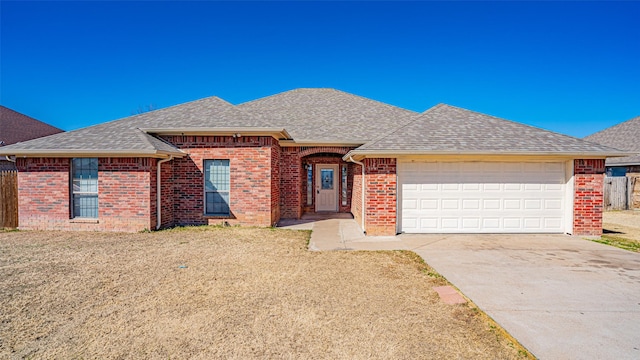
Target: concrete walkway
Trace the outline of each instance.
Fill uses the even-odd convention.
[[[403,235],[391,237],[365,237],[353,219],[316,215],[315,219],[307,218],[303,224],[282,224],[287,228],[301,228],[313,230],[309,246],[311,250],[413,250],[505,329],[533,354],[540,359],[640,359],[640,254],[565,235]]]

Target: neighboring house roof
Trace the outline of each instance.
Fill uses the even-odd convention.
[[[186,155],[183,151],[157,137],[162,134],[209,135],[253,134],[273,136],[289,144],[306,146],[325,144],[339,144],[343,146],[361,146],[349,154],[361,157],[370,154],[528,154],[585,155],[602,157],[619,155],[620,151],[574,138],[443,104],[435,106],[421,114],[355,95],[332,89],[296,89],[235,106],[217,97],[211,97],[68,132],[16,144],[0,148],[0,155],[39,156],[142,156],[162,157]]]
[[[0,105],[0,142],[8,145],[58,133],[63,132],[62,130],[50,125]]]
[[[584,138],[584,140],[609,146],[620,149],[638,153],[634,156],[611,158],[606,160],[606,166],[627,165],[640,165],[640,116],[634,118],[590,135]]]
[[[379,137],[381,132],[385,132],[407,123],[418,113],[370,99],[333,89],[315,89],[303,88],[285,92],[237,105],[239,108],[262,116],[274,125],[286,128],[296,143],[347,143],[359,145]]]
[[[578,155],[598,155],[604,153],[620,153],[621,151],[568,136],[472,111],[444,104],[439,104],[417,116],[410,123],[395,130],[350,152],[347,156],[355,155],[404,153],[413,154],[486,154],[547,155],[565,154]]]

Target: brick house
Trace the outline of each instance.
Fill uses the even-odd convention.
[[[0,154],[18,157],[21,229],[136,231],[182,225],[218,224],[270,226],[285,218],[298,218],[309,212],[350,212],[368,235],[391,235],[403,232],[532,233],[551,232],[598,236],[602,230],[602,181],[606,157],[626,155],[619,150],[467,110],[442,104],[418,113],[332,89],[298,89],[237,105],[212,97],[2,148]]]
[[[62,132],[62,130],[18,112],[0,105],[0,147],[13,144],[18,142],[30,140],[35,138],[42,137]],[[16,170],[15,163],[7,160],[4,156],[0,156],[0,171],[7,170]]]
[[[584,140],[628,151],[634,153],[632,156],[620,157],[606,159],[605,166],[605,171],[607,175],[612,177],[619,176],[626,176],[632,180],[628,183],[634,188],[630,188],[631,194],[631,202],[628,206],[633,209],[640,209],[640,116],[634,118],[590,135],[584,138]]]

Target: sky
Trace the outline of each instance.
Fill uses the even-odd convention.
[[[236,104],[300,87],[334,88],[419,112],[442,102],[573,136],[582,137],[640,115],[640,2],[579,2],[487,2],[383,1],[319,2],[219,2],[207,1],[179,2],[165,1],[121,2],[0,1],[0,104],[68,131],[132,115],[140,109],[161,108],[214,95]]]

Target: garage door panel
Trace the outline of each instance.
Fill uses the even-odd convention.
[[[482,188],[485,192],[494,191],[500,191],[501,189],[501,188],[500,184],[494,183],[484,183],[486,184],[482,184]]]
[[[400,162],[398,168],[402,207],[399,222],[401,231],[409,232],[562,232],[564,219],[565,173],[563,163],[408,163]]]
[[[480,199],[463,199],[462,202],[462,208],[465,210],[479,210],[480,208],[480,203],[481,203]]]
[[[438,218],[433,217],[431,218],[421,218],[420,220],[421,228],[432,229],[437,229],[438,227]]]
[[[562,202],[561,200],[553,199],[545,199],[544,202],[544,206],[546,210],[558,210],[562,209]]]
[[[529,210],[538,210],[542,209],[542,199],[525,199],[524,202],[524,209]]]
[[[439,203],[438,199],[422,199],[420,202],[420,210],[438,210],[439,208]]]

